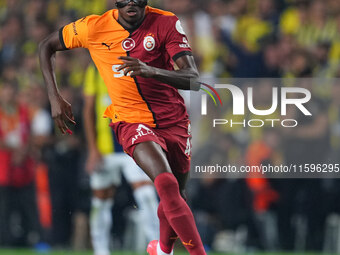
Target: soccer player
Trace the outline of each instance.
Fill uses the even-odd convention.
[[[153,255],[172,254],[173,244],[178,236],[190,254],[199,255],[206,254],[191,211],[185,201],[185,186],[190,166],[191,146],[191,137],[190,124],[184,102],[177,89],[190,89],[190,79],[198,79],[198,72],[185,34],[177,17],[172,13],[149,7],[146,0],[115,0],[117,9],[109,11],[100,16],[90,15],[65,26],[45,39],[40,45],[40,61],[51,104],[52,116],[62,133],[70,132],[66,122],[75,123],[70,104],[60,96],[55,79],[53,63],[56,51],[65,50],[80,47],[87,48],[107,87],[112,103],[106,110],[104,114],[112,120],[111,126],[125,152],[129,154],[152,180],[160,198],[158,213],[160,224],[160,240],[151,242],[146,250]],[[174,70],[174,63],[179,68]]]
[[[130,157],[125,154],[115,142],[112,131],[109,127],[109,120],[101,117],[107,106],[111,103],[106,87],[95,66],[91,63],[86,71],[84,85],[84,104],[83,113],[85,132],[87,138],[88,152],[88,157],[86,163],[86,169],[90,176],[90,182],[93,193],[90,217],[91,239],[95,255],[109,255],[110,232],[112,224],[112,215],[111,210],[114,203],[113,199],[116,187],[120,185],[121,170],[133,190],[133,194],[138,207],[138,220],[143,228],[146,239],[150,241],[158,237],[158,225],[155,220],[158,203],[155,191],[149,178],[135,163]]]

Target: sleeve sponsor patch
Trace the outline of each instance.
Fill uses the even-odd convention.
[[[183,43],[179,44],[179,47],[182,48],[190,48],[190,46],[187,39],[185,38],[187,37],[183,37]]]
[[[180,34],[185,35],[185,33],[180,21],[181,20],[177,20],[175,27],[176,25],[176,29]]]
[[[72,24],[74,35],[78,35],[77,28],[76,29],[76,24],[74,21]]]

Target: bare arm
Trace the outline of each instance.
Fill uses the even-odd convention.
[[[190,84],[191,79],[197,80],[199,76],[195,62],[192,56],[185,55],[178,58],[175,62],[179,69],[171,71],[153,67],[149,66],[145,63],[136,58],[128,57],[123,56],[119,58],[125,63],[119,67],[118,70],[119,71],[124,69],[124,73],[126,76],[129,72],[133,72],[129,75],[132,77],[139,76],[147,78],[153,78],[170,85],[178,89],[189,90],[191,89],[195,90],[199,90],[199,84],[195,82]],[[189,86],[192,85],[192,87]]]
[[[39,54],[40,66],[47,88],[48,96],[51,104],[51,108],[52,116],[56,124],[62,133],[65,134],[66,132],[71,133],[71,132],[66,123],[68,121],[75,125],[74,117],[72,113],[71,105],[64,99],[63,99],[59,93],[56,81],[55,73],[54,69],[56,52],[64,49],[59,39],[59,33],[60,32],[56,31],[43,40],[39,45]]]

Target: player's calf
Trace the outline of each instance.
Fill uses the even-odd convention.
[[[178,183],[176,179],[173,174],[169,173],[162,173],[156,177],[154,183],[162,204],[164,213],[174,231],[178,234],[183,244],[191,255],[202,255],[206,254],[204,250],[203,245],[195,224],[194,218],[190,209],[180,194],[179,189]]]

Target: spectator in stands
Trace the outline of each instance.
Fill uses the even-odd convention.
[[[19,103],[18,99],[18,86],[16,82],[12,81],[10,82],[6,81],[1,84],[0,93],[0,163],[1,187],[7,187],[6,191],[8,204],[6,205],[7,209],[7,214],[0,228],[3,228],[8,231],[9,244],[14,245],[33,245],[39,241],[40,228],[38,220],[37,207],[35,198],[34,177],[34,163],[31,153],[31,122],[27,106]],[[23,230],[16,233],[11,232],[8,223],[15,213],[21,216],[15,220],[16,227]],[[36,238],[28,240],[34,233]]]
[[[279,198],[279,194],[276,189],[275,184],[275,179],[268,179],[261,173],[250,173],[246,181],[248,187],[252,195],[252,218],[254,222],[257,238],[259,242],[259,247],[265,250],[271,251],[278,250],[279,244],[277,218],[275,207]],[[282,159],[279,148],[280,142],[279,133],[277,129],[269,128],[267,127],[263,132],[262,139],[252,142],[247,149],[246,158],[247,165],[252,166],[266,166],[270,165],[272,166],[282,164]],[[271,175],[267,177],[280,177]]]

